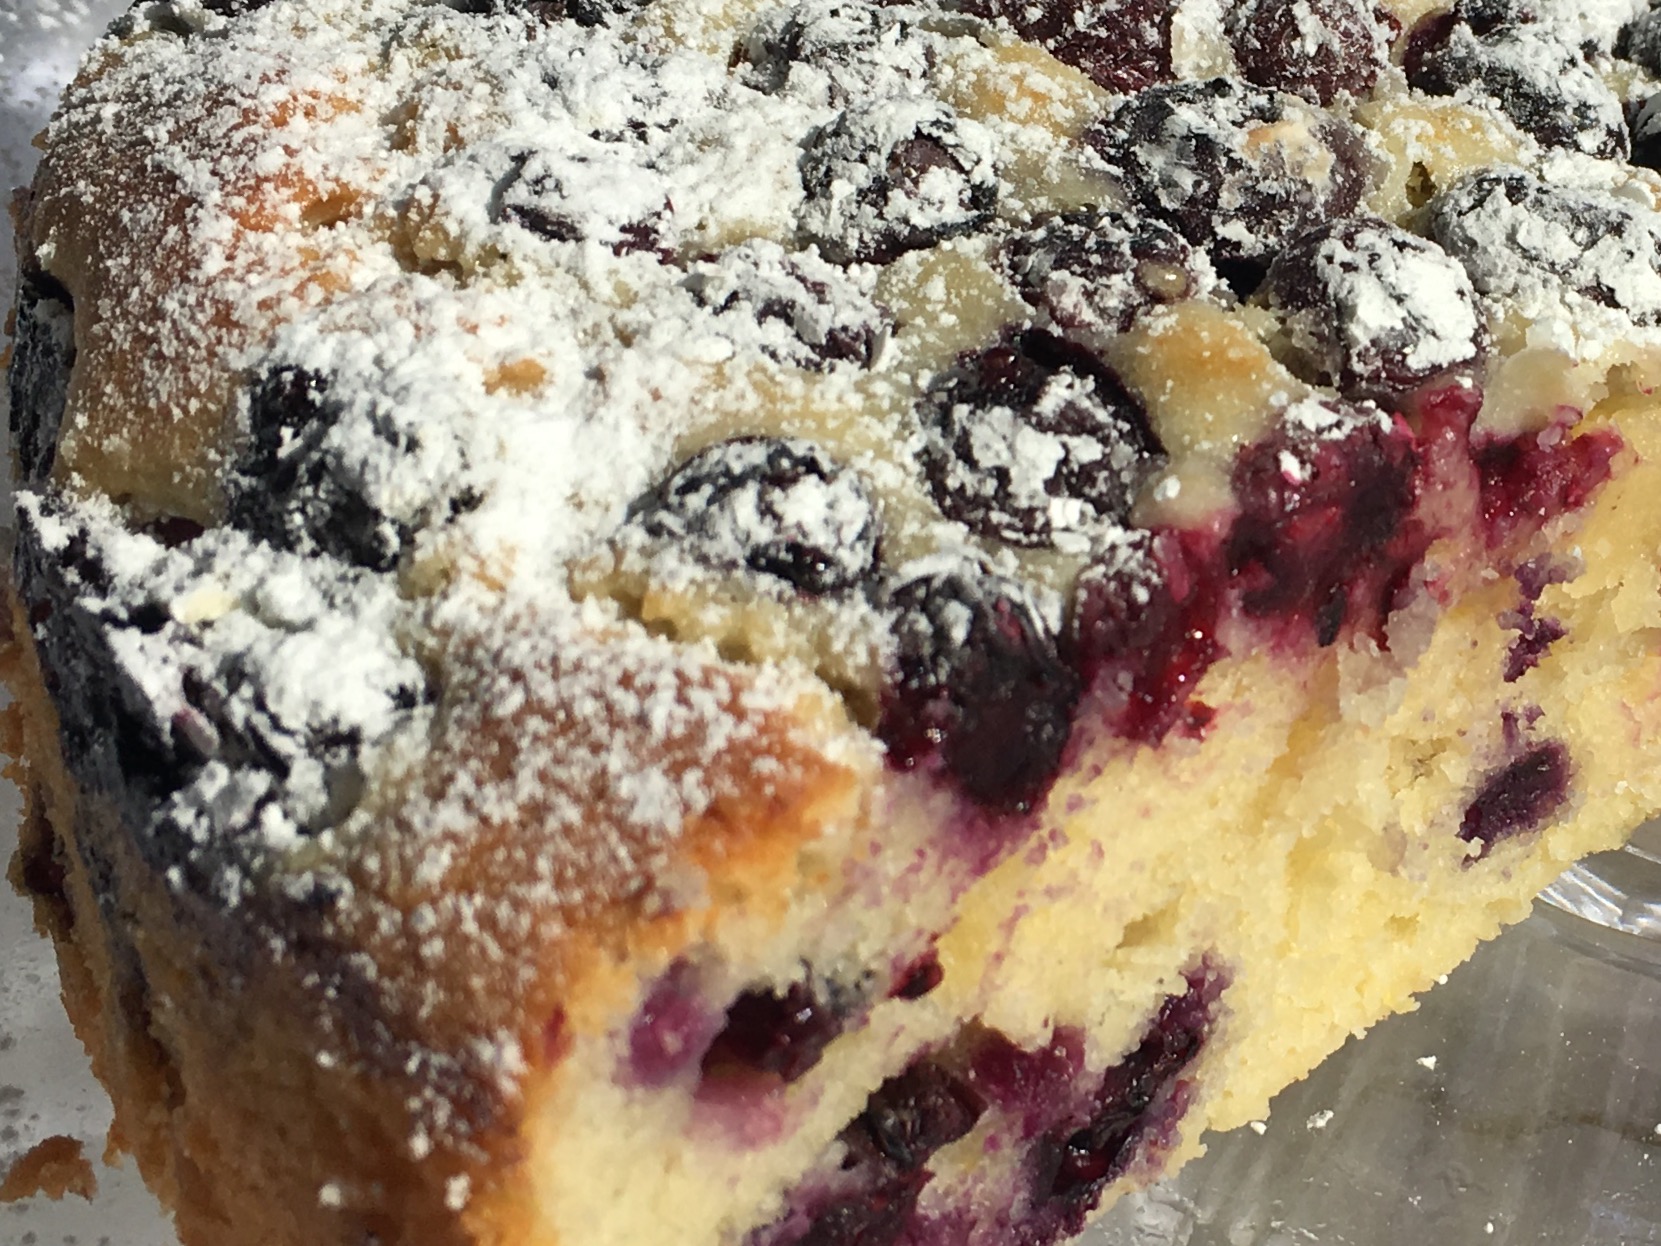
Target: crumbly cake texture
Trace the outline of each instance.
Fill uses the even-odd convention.
[[[43,139],[40,176],[16,201],[22,275],[8,373],[19,508],[10,581],[9,736],[28,807],[11,873],[57,942],[68,1010],[117,1108],[112,1142],[133,1152],[190,1246],[633,1246],[670,1235],[690,1246],[1042,1246],[1198,1151],[1204,1131],[1262,1117],[1272,1094],[1524,914],[1536,889],[1661,806],[1661,475],[1661,178],[1661,18],[1635,6],[1274,0],[917,6],[759,0],[174,0],[136,5],[92,53]]]

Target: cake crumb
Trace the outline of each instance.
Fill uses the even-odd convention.
[[[1310,1130],[1324,1130],[1335,1115],[1331,1109],[1323,1109],[1310,1116],[1305,1125]]]
[[[97,1192],[97,1180],[90,1161],[86,1158],[81,1140],[65,1135],[53,1135],[32,1146],[14,1161],[0,1183],[0,1203],[11,1203],[39,1195],[57,1202],[71,1193],[89,1201]]]
[[[319,1187],[317,1198],[319,1206],[327,1209],[338,1210],[344,1205],[344,1196],[342,1188],[338,1182],[330,1181]]]
[[[1249,1126],[1257,1135],[1262,1136],[1266,1134],[1268,1126],[1266,1122],[1261,1120],[1254,1120],[1249,1122]]]
[[[1433,1055],[1417,1058],[1415,1062],[1427,1070],[1434,1071],[1437,1066],[1437,1057]]]

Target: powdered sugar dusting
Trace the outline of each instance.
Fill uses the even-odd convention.
[[[1392,251],[1363,244],[1358,248],[1336,247],[1323,251],[1318,260],[1325,274],[1344,291],[1341,296],[1351,313],[1347,329],[1353,349],[1381,340],[1402,340],[1408,344],[1405,353],[1409,367],[1429,374],[1469,359],[1480,328],[1460,269],[1432,250],[1417,248]],[[1409,313],[1400,291],[1413,291],[1413,314]]]

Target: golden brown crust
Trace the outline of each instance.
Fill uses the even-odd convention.
[[[356,1241],[373,1232],[397,1246],[449,1246],[467,1241],[444,1214],[443,1172],[415,1170],[405,1159],[408,1122],[400,1097],[361,1062],[320,1063],[317,992],[299,980],[299,962],[261,957],[257,932],[237,927],[177,896],[134,850],[130,832],[111,808],[81,798],[60,760],[54,709],[41,684],[31,643],[9,645],[4,657],[28,757],[26,833],[13,864],[12,881],[35,902],[38,920],[54,936],[65,1005],[116,1110],[109,1145],[134,1157],[145,1180],[176,1217],[181,1240],[191,1246],[312,1246],[321,1241]],[[319,1192],[346,1172],[355,1204],[339,1207]],[[199,952],[205,941],[216,943],[224,955],[205,960]],[[14,623],[26,637],[21,610],[12,598]]]
[[[373,1239],[391,1246],[518,1246],[549,1241],[532,1231],[520,1110],[545,1092],[571,1037],[606,1025],[635,989],[630,960],[664,963],[712,929],[740,891],[750,912],[782,909],[796,880],[798,851],[851,796],[851,773],[791,744],[788,723],[725,754],[715,780],[726,791],[684,835],[684,852],[701,870],[720,864],[723,885],[702,909],[652,898],[619,874],[607,890],[603,869],[584,878],[572,905],[437,907],[446,916],[427,930],[450,948],[492,949],[487,973],[469,956],[407,960],[408,925],[439,896],[524,897],[520,888],[546,787],[499,823],[463,828],[442,877],[415,880],[414,860],[396,858],[412,829],[389,819],[384,852],[364,852],[354,905],[325,929],[270,931],[175,890],[143,857],[115,808],[82,794],[61,760],[54,706],[42,683],[23,608],[11,597],[16,640],[3,657],[15,698],[10,735],[30,799],[11,876],[56,944],[69,1013],[116,1108],[110,1146],[133,1154],[146,1181],[175,1215],[186,1246],[302,1246]],[[446,784],[493,764],[559,707],[528,704],[485,737],[464,733],[461,755],[428,759],[428,782]],[[470,1046],[481,1031],[514,1035],[529,1065],[513,1088],[487,1067],[467,1064]],[[598,726],[614,740],[639,724],[562,721],[556,727],[569,749]],[[588,824],[598,845],[617,835],[598,815]],[[431,1121],[430,1144],[411,1149],[411,1129]],[[759,786],[746,781],[762,759],[774,779]],[[456,1181],[470,1194],[458,1217]],[[421,999],[418,1016],[397,1002]],[[350,968],[373,963],[368,978]]]

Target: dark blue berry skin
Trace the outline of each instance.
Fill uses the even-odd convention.
[[[1652,5],[1623,28],[1616,41],[1614,51],[1617,56],[1630,60],[1654,75],[1661,76],[1661,9]]]
[[[1451,96],[1466,91],[1490,98],[1517,127],[1546,146],[1570,148],[1604,159],[1623,159],[1628,153],[1628,137],[1619,100],[1580,47],[1565,40],[1521,8],[1491,3],[1458,5],[1452,12],[1425,19],[1409,36],[1404,64],[1411,85],[1434,96]]]
[[[515,157],[494,196],[494,210],[497,220],[520,228],[548,242],[580,242],[590,237],[582,214],[571,209],[572,201],[562,176],[542,163],[539,153],[523,152]],[[601,237],[615,255],[652,254],[667,262],[674,254],[664,239],[666,204],[635,219],[611,226]]]
[[[147,705],[147,696],[116,659],[112,643],[125,619],[106,619],[84,605],[84,593],[108,589],[108,571],[79,536],[61,549],[45,537],[31,509],[18,508],[11,564],[12,580],[21,601],[27,602],[29,630],[42,678],[57,712],[57,740],[65,766],[85,795],[85,805],[112,808],[141,860],[157,873],[177,867],[189,872],[196,846],[176,828],[155,817],[156,804],[194,775],[199,760],[181,747]],[[133,928],[133,917],[125,909],[116,854],[130,859],[131,850],[112,836],[82,834],[74,847],[101,914],[112,984],[124,1003],[142,1009],[147,986],[142,960],[125,933]],[[50,901],[61,896],[65,865],[50,830],[42,828],[37,837],[26,824],[20,831],[17,861],[25,887]],[[42,517],[54,524],[70,519],[50,497],[41,498]],[[143,620],[144,630],[157,627],[153,617]]]
[[[853,1127],[861,1133],[860,1144],[868,1143],[886,1164],[906,1173],[917,1170],[938,1150],[968,1133],[985,1109],[985,1101],[964,1079],[942,1063],[925,1058],[887,1081],[872,1094]]]
[[[73,301],[66,290],[41,272],[25,273],[18,292],[9,381],[10,423],[13,453],[23,481],[42,481],[52,470],[76,354]]]
[[[970,569],[925,574],[900,584],[891,595],[898,663],[878,728],[893,764],[903,768],[935,763],[970,801],[994,813],[1025,813],[1042,801],[1059,769],[1080,692],[1079,678],[1059,655],[1056,638],[1035,613],[1016,584]]]
[[[789,90],[804,92],[838,108],[856,100],[913,89],[927,77],[935,62],[934,48],[922,32],[921,11],[862,0],[838,0],[833,5],[809,0],[757,29],[742,47],[746,81],[771,94]]]
[[[1308,136],[1291,148],[1273,140],[1293,109],[1307,109],[1307,105],[1234,78],[1220,77],[1152,87],[1115,105],[1082,136],[1141,209],[1172,224],[1189,242],[1204,249],[1220,267],[1229,262],[1262,268],[1297,234],[1354,210],[1372,178],[1372,161],[1359,130],[1336,117],[1298,117],[1294,129]],[[1321,181],[1307,173],[1312,153],[1324,148]]]
[[[185,39],[192,39],[202,34],[208,25],[201,14],[207,13],[223,19],[235,20],[270,6],[276,0],[198,0],[199,4],[185,7],[182,12],[177,0],[133,0],[127,11],[112,24],[111,33],[124,38],[141,32],[176,36]]]
[[[1241,608],[1249,617],[1297,620],[1300,631],[1307,626],[1320,646],[1333,644],[1347,624],[1373,630],[1388,614],[1396,588],[1394,545],[1403,542],[1417,549],[1411,521],[1420,455],[1403,421],[1366,418],[1357,415],[1340,436],[1282,424],[1271,436],[1244,449],[1236,461],[1231,482],[1242,509],[1224,545],[1230,576],[1240,594]],[[1290,476],[1284,464],[1299,463],[1299,470]]]
[[[1381,221],[1353,217],[1331,222],[1297,238],[1274,261],[1253,300],[1284,314],[1294,353],[1290,365],[1313,382],[1336,387],[1345,397],[1389,403],[1450,370],[1472,368],[1483,354],[1484,338],[1475,293],[1463,268],[1433,242]]]
[[[1629,110],[1629,122],[1631,149],[1630,160],[1632,164],[1649,169],[1661,169],[1661,92],[1651,95]]]
[[[1001,252],[1004,266],[1024,298],[1058,328],[1123,332],[1146,310],[1201,295],[1214,279],[1189,242],[1161,220],[1104,208],[1087,208],[1066,213],[1007,239]]]
[[[716,570],[743,570],[779,581],[809,597],[843,594],[867,582],[878,564],[879,526],[876,511],[857,474],[841,466],[809,441],[745,436],[716,444],[694,455],[639,505],[633,518],[653,539],[673,542],[694,559]]]
[[[85,597],[109,592],[112,582],[106,566],[83,537],[74,537],[63,551],[55,551],[45,542],[30,510],[20,509],[13,566],[20,593],[31,605],[31,632],[42,663],[43,675],[58,708],[60,738],[68,766],[83,786],[147,817],[149,804],[181,786],[203,761],[171,739],[167,723],[158,720],[143,689],[128,676],[116,656],[112,636],[126,629],[152,633],[164,626],[165,611],[147,611],[140,617],[109,616],[87,607]],[[56,506],[43,501],[46,517],[63,522]]]
[[[1372,90],[1380,72],[1388,65],[1389,42],[1397,30],[1396,23],[1368,0],[1247,0],[1230,11],[1226,27],[1241,75],[1256,86],[1293,93],[1315,103],[1329,106],[1342,92],[1362,97]],[[1312,21],[1322,36],[1313,39],[1306,25]]]
[[[460,12],[477,15],[513,13],[549,23],[570,21],[584,28],[604,25],[616,17],[641,6],[647,0],[444,0],[448,6]]]
[[[1043,330],[1025,330],[982,350],[970,352],[936,380],[918,407],[926,438],[924,465],[932,495],[944,514],[982,535],[1022,546],[1047,547],[1065,533],[1077,536],[1128,516],[1139,486],[1164,461],[1164,451],[1139,404],[1102,360],[1081,346]],[[1009,461],[1022,455],[1024,443],[1009,444],[1010,436],[1044,439],[1053,451],[1049,475],[1040,483],[1012,471]],[[1054,508],[1059,501],[1072,507],[1059,519]],[[983,458],[983,450],[993,442],[999,447]]]
[[[863,1111],[838,1136],[844,1155],[834,1182],[834,1192],[809,1195],[791,1216],[751,1239],[760,1246],[889,1246],[903,1239],[908,1243],[932,1241],[916,1213],[918,1196],[932,1175],[926,1165],[932,1154],[969,1133],[985,1109],[985,1101],[956,1067],[952,1052],[938,1057],[924,1056],[870,1094]]]
[[[799,168],[806,197],[798,218],[803,237],[834,263],[889,263],[903,254],[987,227],[997,202],[997,179],[984,155],[962,137],[962,124],[950,107],[919,97],[897,97],[851,106],[830,123],[813,131],[806,140]],[[950,185],[952,202],[946,206],[933,201],[943,185]]]
[[[1459,838],[1477,846],[1476,854],[1466,860],[1482,860],[1498,842],[1538,829],[1566,801],[1573,772],[1567,747],[1553,739],[1534,746],[1486,777],[1467,807],[1460,826]]]
[[[1429,236],[1465,266],[1478,292],[1503,296],[1513,290],[1520,275],[1542,274],[1592,302],[1623,311],[1640,325],[1661,321],[1661,295],[1652,276],[1661,268],[1661,238],[1655,216],[1616,196],[1546,182],[1519,168],[1492,168],[1469,174],[1435,197],[1425,208]],[[1617,267],[1612,259],[1615,251],[1623,257]]]
[[[1122,1175],[1142,1148],[1159,1144],[1161,1133],[1168,1133],[1183,1113],[1180,1085],[1183,1074],[1202,1050],[1210,1034],[1217,1000],[1227,980],[1207,967],[1189,973],[1187,991],[1166,998],[1138,1046],[1105,1073],[1079,1120],[1075,1119],[1040,1136],[1029,1159],[1033,1206],[1017,1240],[1046,1243],[1078,1232],[1108,1185]]]
[[[179,826],[166,803],[214,761],[236,772],[263,772],[279,782],[289,774],[291,757],[310,755],[327,775],[350,779],[365,742],[359,727],[332,721],[296,722],[272,707],[258,660],[227,652],[206,657],[196,629],[174,619],[164,599],[138,600],[116,581],[93,533],[82,525],[72,505],[60,504],[51,493],[35,493],[32,502],[55,525],[73,532],[66,545],[46,540],[30,506],[21,507],[12,569],[21,597],[31,603],[29,628],[58,713],[59,738],[67,766],[83,789],[113,804],[146,858],[157,870],[183,868],[207,890],[222,865],[241,860],[244,847],[235,833],[200,842],[200,829]],[[167,690],[167,679],[133,668],[131,654],[144,643],[164,649],[179,663],[174,689]],[[385,688],[390,703],[405,711],[432,700],[431,689],[410,683]],[[186,521],[167,521],[149,526],[190,544],[202,531]],[[295,827],[301,834],[321,830],[319,825]],[[259,821],[256,807],[247,828]]]
[[[802,251],[792,254],[748,243],[693,265],[683,284],[723,325],[730,318],[749,318],[765,329],[775,327],[781,332],[763,342],[759,348],[774,361],[821,372],[842,363],[865,367],[872,365],[892,318],[839,268]]]
[[[1006,20],[1023,39],[1040,45],[1063,62],[1080,70],[1102,87],[1114,93],[1131,93],[1172,78],[1171,25],[1177,5],[1171,0],[1057,0],[1042,4],[1025,3],[1021,0],[971,0],[965,8],[978,16]]]
[[[324,378],[303,369],[282,366],[266,375],[251,392],[250,435],[228,490],[228,522],[282,549],[323,552],[372,571],[388,571],[396,566],[402,546],[410,534],[407,526],[379,513],[353,484],[347,467],[326,440],[342,413]]]
[[[728,1009],[724,1026],[704,1054],[701,1067],[703,1078],[744,1078],[762,1074],[788,1084],[799,1079],[818,1064],[828,1046],[863,1014],[867,1003],[863,991],[809,975],[805,981],[792,983],[781,993],[766,988],[743,992]]]

